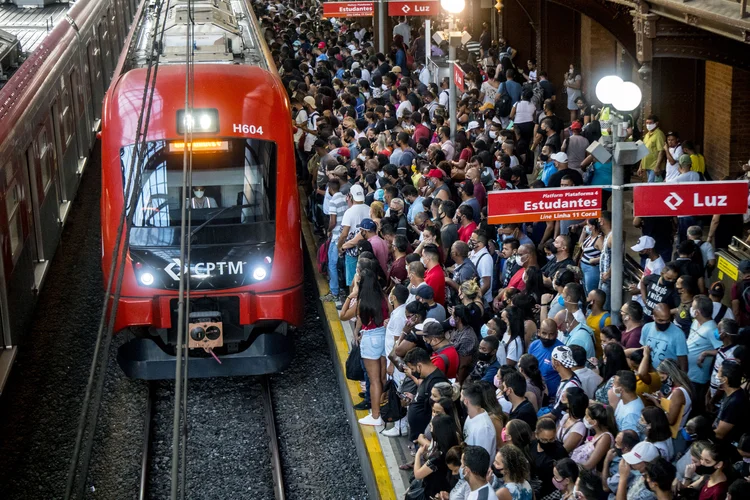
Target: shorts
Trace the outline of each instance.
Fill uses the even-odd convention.
[[[362,359],[377,360],[385,356],[385,327],[381,327],[370,330],[366,330],[362,331],[362,338],[360,342],[360,351]]]

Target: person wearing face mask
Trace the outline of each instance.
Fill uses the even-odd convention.
[[[640,303],[632,300],[622,305],[620,311],[620,315],[622,327],[621,342],[622,346],[627,349],[635,348],[639,348],[643,323],[643,309]]]
[[[671,500],[674,496],[672,489],[673,482],[676,476],[676,467],[663,458],[656,458],[653,462],[646,464],[644,475],[647,488],[654,493],[656,500]]]
[[[554,253],[555,258],[547,262],[542,268],[542,272],[545,277],[544,284],[548,287],[552,287],[552,277],[561,269],[565,269],[569,266],[573,266],[576,264],[571,257],[572,243],[570,237],[566,235],[559,235],[554,239],[553,246],[549,249]]]
[[[470,375],[471,381],[482,380],[492,383],[500,368],[500,364],[497,359],[497,353],[499,346],[499,339],[495,336],[487,336],[480,341],[477,356],[477,361]]]
[[[486,410],[482,407],[483,401],[483,389],[479,383],[470,383],[463,386],[461,393],[461,399],[466,408],[467,414],[467,418],[464,425],[463,433],[466,444],[474,446],[480,446],[485,449],[488,453],[494,454],[496,450],[496,432],[492,420]]]
[[[454,307],[449,307],[451,314],[449,319],[443,322],[443,329],[448,332],[447,338],[457,351],[459,355],[459,365],[457,375],[457,380],[460,385],[468,376],[472,369],[479,342],[476,334],[472,328],[468,323],[467,311],[463,305],[458,305]]]
[[[601,290],[597,289],[593,289],[589,291],[587,298],[587,304],[589,309],[589,313],[586,318],[586,322],[590,329],[594,332],[596,355],[597,358],[601,357],[602,352],[601,341],[601,333],[602,329],[611,324],[611,317],[609,312],[604,310],[604,305],[606,298],[606,294]]]
[[[713,425],[716,438],[721,441],[728,443],[736,441],[747,430],[747,418],[749,406],[747,395],[741,386],[742,382],[742,368],[740,364],[734,361],[723,361],[718,376],[724,396],[721,402],[718,414]]]
[[[615,493],[618,487],[620,478],[619,469],[619,465],[623,455],[629,453],[640,441],[636,432],[631,430],[627,430],[618,432],[614,441],[614,445],[606,454],[603,463],[601,479],[604,492],[609,494],[608,500],[615,500]],[[634,479],[635,475],[631,469],[628,479],[628,485]]]
[[[433,388],[439,382],[448,382],[446,376],[433,364],[427,351],[416,346],[406,354],[404,358],[406,376],[417,378],[419,382],[416,393],[407,408],[407,418],[409,425],[409,441],[415,441],[428,425],[432,415],[431,409],[432,403],[430,396]],[[457,352],[456,354],[456,365],[457,363]]]
[[[665,359],[671,359],[677,363],[683,371],[688,371],[688,346],[684,334],[681,329],[672,322],[672,316],[671,312],[666,304],[658,303],[653,312],[654,321],[643,326],[640,341],[641,346],[649,346],[652,364],[657,366]]]
[[[534,244],[530,237],[525,234],[522,230],[522,226],[518,224],[512,223],[507,223],[509,224],[504,224],[498,227],[498,235],[504,241],[511,238],[518,240],[519,244]]]
[[[517,254],[520,244],[518,240],[512,237],[504,238],[502,245],[501,255],[504,261],[501,271],[501,277],[499,285],[500,289],[504,289],[508,287],[510,280],[521,267]]]
[[[446,284],[458,293],[462,284],[470,280],[477,278],[476,268],[469,258],[469,245],[460,240],[454,242],[450,249],[450,257],[454,263],[452,270],[451,278],[446,277]],[[448,270],[451,271],[450,267]]]
[[[675,285],[676,281],[680,275],[680,267],[678,263],[672,262],[668,262],[660,275],[653,274],[645,277],[641,280],[640,289],[641,298],[644,305],[644,316],[653,316],[655,308],[658,304],[664,303],[670,310],[674,309],[680,304],[679,294],[676,289]]]
[[[537,476],[541,482],[541,487],[536,493],[538,498],[543,498],[552,493],[559,490],[553,482],[555,464],[559,461],[568,457],[568,453],[560,441],[555,438],[556,426],[554,420],[547,418],[540,418],[537,423],[535,430],[535,439],[531,441],[530,450]]]
[[[549,412],[545,413],[540,409],[541,418],[549,418],[555,420],[559,420],[567,410],[567,404],[563,397],[568,388],[581,388],[581,383],[572,368],[576,365],[569,348],[563,345],[554,348],[551,355],[551,364],[553,369],[557,372],[560,379],[554,398],[550,401]]]
[[[520,419],[528,424],[530,428],[535,428],[537,421],[537,416],[536,411],[525,395],[527,391],[527,385],[525,377],[517,371],[510,371],[503,376],[501,389],[505,398],[512,406],[509,415],[510,420]]]
[[[720,382],[718,378],[718,371],[725,360],[736,361],[735,353],[737,349],[740,338],[739,331],[739,325],[734,319],[724,318],[719,322],[717,331],[718,337],[722,344],[718,349],[706,351],[699,356],[699,361],[703,360],[707,357],[714,357],[709,392],[706,397],[707,401],[706,406],[709,412],[719,405],[718,404],[721,398]]]
[[[487,450],[480,446],[470,446],[465,446],[463,455],[461,458],[461,466],[459,470],[459,477],[468,483],[470,493],[465,500],[486,500],[495,496],[495,492],[489,483],[487,479],[491,464],[491,456],[494,456],[495,452],[491,455]]]
[[[631,451],[623,454],[618,467],[619,477],[619,482],[616,488],[615,500],[656,500],[655,496],[647,487],[643,474],[647,464],[659,458],[659,453],[656,447],[651,443],[643,441],[635,445]]]
[[[674,457],[674,451],[670,429],[666,414],[661,407],[649,406],[642,411],[639,421],[639,426],[642,430],[645,441],[652,443],[658,450],[661,456],[666,459],[672,461]]]
[[[469,258],[476,269],[479,281],[481,292],[485,305],[489,305],[492,300],[492,279],[494,272],[494,265],[492,257],[487,248],[487,243],[488,239],[486,234],[483,230],[475,229],[470,234],[467,244],[471,250]],[[460,208],[461,211],[468,207],[465,206]],[[459,236],[461,234],[459,229]]]
[[[607,407],[600,403],[596,402],[592,402],[586,409],[583,422],[590,436],[583,444],[575,449],[571,454],[571,459],[580,464],[582,468],[592,471],[599,469],[611,447],[615,444],[615,435],[617,431],[613,413],[611,407]]]
[[[579,476],[579,469],[578,464],[569,458],[564,458],[555,462],[553,470],[552,481],[553,485],[561,493],[560,500],[576,500],[574,493],[576,482]]]
[[[649,183],[656,182],[658,178],[662,175],[666,164],[666,155],[664,149],[666,142],[666,137],[659,127],[659,118],[655,115],[649,115],[645,120],[647,132],[643,137],[643,142],[649,150],[649,154],[641,160],[640,166],[637,173],[640,176],[647,175],[647,180]]]
[[[560,374],[554,369],[552,361],[552,354],[555,348],[565,345],[558,339],[557,328],[557,324],[551,319],[546,319],[541,322],[537,340],[533,341],[529,347],[528,353],[534,356],[538,361],[540,371],[544,379],[549,395],[556,394],[560,383]]]
[[[194,195],[191,199],[191,209],[198,209],[219,208],[214,198],[205,196],[205,186],[193,186],[193,195]]]
[[[680,486],[683,488],[689,488],[700,491],[698,496],[698,500],[719,500],[725,498],[729,487],[729,481],[725,470],[730,468],[728,457],[729,453],[725,450],[721,444],[711,444],[702,451],[699,465],[691,464],[686,467],[684,481]]]
[[[701,358],[702,353],[720,348],[722,343],[717,334],[718,328],[712,317],[713,306],[711,300],[706,295],[697,295],[693,300],[690,313],[693,320],[687,340],[688,376],[695,388],[695,409],[701,414],[705,406],[705,397],[711,377],[712,359]]]
[[[618,429],[622,430],[629,429],[639,432],[639,428],[638,423],[644,406],[643,402],[636,392],[637,383],[635,374],[630,370],[620,370],[615,376],[612,388],[613,395],[619,399],[615,411],[615,418]]]
[[[564,309],[556,315],[555,320],[561,329],[563,340],[566,346],[579,345],[585,349],[587,359],[596,357],[595,342],[594,332],[586,323],[586,317],[579,305],[583,298],[583,289],[581,285],[577,283],[570,283],[563,289],[563,297],[565,305]]]
[[[498,500],[533,500],[533,492],[530,483],[530,464],[521,450],[513,445],[505,445],[497,452],[493,466],[493,471],[503,479],[503,486],[495,492]]]

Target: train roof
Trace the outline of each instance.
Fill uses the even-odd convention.
[[[12,34],[18,38],[23,52],[29,54],[33,52],[53,29],[64,19],[70,7],[69,3],[65,2],[41,8],[21,8],[11,4],[0,4],[0,29]]]

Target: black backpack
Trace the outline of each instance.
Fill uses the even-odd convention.
[[[399,395],[396,383],[392,378],[385,383],[380,404],[380,415],[384,422],[396,422],[402,419],[406,414],[406,409],[402,405],[401,399]]]
[[[502,90],[496,100],[495,107],[495,115],[502,118],[508,117],[510,115],[513,105],[511,96],[508,93],[505,87],[505,83],[501,83]]]

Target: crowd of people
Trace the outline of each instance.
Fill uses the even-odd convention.
[[[351,322],[365,380],[357,409],[370,411],[358,423],[380,428],[385,436],[410,442],[413,460],[401,466],[413,474],[407,498],[471,499],[662,500],[675,497],[720,500],[750,492],[750,430],[742,415],[750,409],[747,395],[750,365],[744,330],[750,323],[750,261],[741,261],[736,285],[730,290],[711,280],[718,250],[742,233],[742,216],[655,218],[634,218],[642,235],[632,247],[644,271],[620,311],[610,311],[612,242],[611,212],[594,219],[494,226],[487,221],[488,192],[498,190],[611,184],[612,164],[597,162],[585,149],[602,135],[601,111],[585,101],[581,75],[572,67],[557,84],[565,90],[560,99],[549,75],[532,60],[519,65],[514,48],[490,36],[488,26],[461,52],[467,85],[457,96],[457,131],[449,128],[449,82],[433,83],[425,66],[424,31],[399,18],[386,53],[375,51],[371,30],[352,19],[321,19],[318,1],[257,2],[256,11],[292,105],[299,178],[308,198],[307,213],[320,239],[319,263],[331,290],[322,300],[335,302],[342,322]],[[644,181],[685,182],[707,178],[706,163],[693,144],[661,131],[657,116],[647,116],[644,141],[652,153],[631,170]],[[433,44],[431,55],[438,56],[447,49]],[[401,401],[394,412],[391,395]]]

